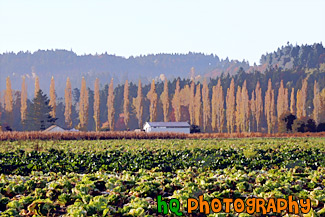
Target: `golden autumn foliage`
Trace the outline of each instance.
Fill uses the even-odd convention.
[[[135,98],[133,98],[133,107],[135,111],[136,118],[138,119],[138,124],[139,128],[142,128],[142,123],[143,107],[143,102],[142,87],[141,80],[139,80],[138,84],[137,97]]]
[[[156,121],[157,113],[157,103],[158,97],[156,91],[155,82],[156,81],[152,80],[151,87],[150,91],[148,92],[147,97],[150,102],[149,113],[150,111],[150,122],[154,122]]]
[[[267,124],[268,129],[268,133],[272,133],[274,132],[275,122],[275,110],[274,95],[274,91],[272,88],[272,83],[270,78],[268,82],[268,86],[267,90],[265,94],[265,116]]]
[[[318,83],[315,79],[314,86],[314,93],[313,104],[314,108],[313,113],[313,119],[315,120],[316,124],[319,124],[321,119],[322,105],[320,92],[319,91]]]
[[[94,116],[93,116],[95,124],[95,131],[99,131],[100,127],[100,99],[99,84],[99,80],[100,79],[96,78],[94,88],[94,103],[93,108],[94,112]]]
[[[224,122],[224,98],[223,89],[221,85],[221,79],[219,78],[217,85],[215,88],[216,96],[216,113],[217,119],[216,124],[217,130],[219,133],[223,132]]]
[[[52,112],[51,110],[50,114],[54,119],[56,116],[56,100],[55,87],[55,83],[54,78],[52,75],[50,86],[50,100],[49,104],[52,108]]]
[[[128,80],[125,81],[124,90],[124,98],[123,107],[124,121],[125,127],[128,128],[129,116],[129,89]]]
[[[115,113],[114,104],[114,99],[115,99],[114,95],[113,78],[112,78],[110,83],[109,85],[107,101],[107,105],[108,111],[107,109],[108,115],[108,126],[111,131],[115,130],[114,129],[114,122],[115,124],[114,117]]]
[[[202,94],[203,110],[203,130],[206,131],[209,127],[211,113],[210,112],[210,105],[209,92],[208,85],[206,79],[204,79],[202,90]]]
[[[6,88],[4,97],[5,99],[5,109],[6,115],[5,115],[7,123],[10,127],[12,127],[13,121],[13,96],[11,86],[11,81],[9,77],[9,75],[6,79]]]
[[[236,132],[238,132],[238,133],[242,131],[242,122],[241,118],[242,110],[241,112],[242,108],[242,101],[241,103],[242,99],[241,94],[242,93],[241,88],[240,86],[237,87],[236,98],[236,105],[235,118]]]
[[[181,120],[181,106],[180,93],[180,89],[179,78],[176,83],[176,86],[174,95],[172,101],[172,106],[174,111],[175,121],[178,122]]]
[[[80,93],[79,110],[79,129],[83,131],[84,131],[87,129],[88,121],[88,109],[89,105],[88,92],[86,85],[86,82],[83,76],[82,79]]]
[[[21,90],[21,110],[20,108],[21,114],[21,122],[24,126],[24,121],[26,120],[27,108],[27,93],[26,80],[24,75],[23,78]]]
[[[195,84],[193,79],[191,82],[189,96],[189,110],[190,120],[190,124],[194,125],[195,115]]]
[[[195,125],[200,126],[201,126],[202,119],[201,116],[202,105],[201,100],[201,86],[202,85],[198,84],[197,83],[195,96],[194,103],[194,118],[195,116],[194,121]]]
[[[241,96],[241,128],[242,132],[248,132],[249,130],[250,111],[249,103],[249,99],[247,87],[246,80],[245,80],[243,84]]]
[[[163,110],[164,122],[168,122],[168,118],[169,104],[169,97],[168,82],[166,78],[164,81],[164,89],[160,97],[161,98]]]
[[[263,104],[262,91],[260,86],[260,82],[258,81],[256,85],[255,92],[255,107],[256,105],[255,111],[256,129],[258,131],[260,131],[261,119],[261,118],[263,114]]]
[[[69,128],[72,128],[72,120],[71,116],[72,110],[72,96],[71,83],[69,77],[68,77],[66,82],[65,95],[65,111],[64,113],[66,126]]]
[[[34,97],[36,97],[38,92],[40,88],[39,83],[39,78],[37,75],[35,78],[35,84]]]
[[[296,107],[297,111],[297,118],[301,119],[302,117],[306,117],[306,109],[307,91],[307,87],[308,83],[307,82],[308,78],[305,78],[302,82],[302,87],[301,89],[297,91],[297,96],[296,101],[297,99]]]
[[[256,127],[255,122],[256,124],[256,103],[255,90],[253,90],[251,94],[251,99],[249,103],[250,107],[251,117],[251,131],[254,131],[255,127]]]
[[[288,89],[286,88],[284,88],[283,81],[282,79],[280,85],[278,92],[277,105],[277,112],[278,122],[280,119],[280,117],[283,113],[288,112]]]
[[[295,97],[295,91],[293,87],[291,91],[290,104],[290,113],[294,115],[296,114],[296,110]]]
[[[235,90],[234,79],[232,79],[229,88],[227,88],[226,105],[226,112],[227,128],[227,132],[232,133],[234,132],[235,126]]]

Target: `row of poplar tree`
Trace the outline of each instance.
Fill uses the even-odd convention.
[[[108,86],[107,103],[106,111],[100,110],[101,97],[99,79],[95,80],[93,95],[93,118],[95,130],[113,130],[116,125],[116,113],[117,111],[124,124],[124,130],[129,128],[130,115],[135,115],[138,127],[142,129],[143,121],[157,122],[157,111],[163,112],[163,121],[187,121],[192,125],[198,125],[203,132],[264,132],[272,133],[276,132],[283,114],[290,113],[300,119],[307,117],[306,107],[308,83],[307,78],[303,80],[301,89],[295,90],[286,88],[281,80],[276,99],[271,79],[268,80],[268,87],[263,95],[259,81],[251,93],[247,92],[246,79],[242,85],[235,88],[235,83],[233,77],[225,94],[220,78],[215,86],[209,86],[205,78],[202,84],[192,81],[180,89],[180,78],[176,82],[176,86],[173,94],[169,93],[168,81],[165,79],[162,93],[158,96],[154,79],[147,94],[143,97],[143,88],[140,79],[137,86],[137,95],[130,100],[128,80],[124,83],[123,102],[123,109],[116,111],[113,79]],[[54,123],[57,118],[57,103],[54,78],[51,79],[49,99],[39,88],[39,79],[36,75],[34,100],[28,104],[26,83],[23,77],[20,95],[20,119],[23,130],[42,130]],[[67,77],[64,99],[64,124],[69,129],[75,127],[86,132],[89,120],[89,102],[90,98],[85,79],[82,78],[78,105],[73,105],[71,82]],[[309,116],[318,124],[325,121],[325,87],[321,92],[315,79],[313,90],[313,113]],[[12,128],[13,114],[13,93],[10,80],[7,76],[3,107],[4,118],[8,129]],[[79,124],[73,126],[73,109],[77,106]],[[100,114],[107,112],[107,120],[101,124]],[[149,114],[148,119],[144,120],[143,115],[145,109]],[[146,100],[149,108],[144,108]],[[262,122],[267,123],[264,130]],[[159,111],[158,103],[162,105]]]

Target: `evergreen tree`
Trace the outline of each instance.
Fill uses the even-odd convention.
[[[25,122],[27,122],[25,124],[28,130],[33,131],[45,130],[45,129],[49,127],[55,123],[56,118],[53,118],[50,114],[52,110],[52,108],[49,104],[49,100],[46,94],[43,93],[42,90],[39,90],[36,96],[32,101],[31,105],[30,105],[28,110],[27,115]]]

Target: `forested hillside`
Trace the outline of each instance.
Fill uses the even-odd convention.
[[[14,130],[41,130],[54,123],[66,128],[76,127],[82,130],[123,130],[139,128],[146,121],[187,121],[206,132],[279,132],[316,130],[317,126],[325,122],[325,49],[321,44],[294,46],[288,44],[274,53],[263,55],[259,66],[250,66],[245,62],[221,60],[216,56],[206,56],[202,54],[172,55],[151,55],[127,59],[106,54],[95,56],[79,56],[67,51],[40,51],[35,53],[1,54],[1,85],[0,116],[3,129]],[[40,114],[44,114],[43,125],[29,124]],[[291,124],[283,127],[285,115],[292,119]],[[107,68],[111,69],[116,73],[103,73]],[[42,111],[37,109],[37,105],[43,105]],[[28,66],[34,74],[23,68]],[[18,73],[7,73],[12,70]],[[164,83],[165,76],[169,81]],[[40,71],[47,72],[41,75]],[[52,119],[48,119],[49,114]]]
[[[73,51],[59,50],[48,50],[46,51],[40,50],[33,53],[28,52],[10,53],[5,53],[0,55],[0,83],[1,87],[5,86],[5,78],[9,75],[12,79],[12,87],[19,90],[21,83],[21,77],[25,74],[28,90],[32,91],[33,81],[36,75],[42,80],[41,87],[47,93],[47,88],[53,75],[57,83],[57,93],[62,96],[65,82],[67,76],[71,77],[72,87],[79,87],[81,83],[81,77],[84,76],[88,82],[93,83],[96,77],[107,84],[113,77],[116,84],[123,83],[127,79],[130,81],[136,81],[140,78],[143,83],[147,84],[153,79],[158,78],[163,74],[169,79],[173,79],[179,76],[183,78],[188,78],[192,75],[191,70],[193,66],[195,72],[195,76],[203,77],[213,70],[217,70],[219,75],[223,72],[233,74],[237,72],[239,68],[248,69],[249,65],[248,62],[243,62],[232,60],[220,60],[218,56],[198,53],[178,54],[161,54],[132,57],[126,58],[108,54],[88,55],[77,56]]]

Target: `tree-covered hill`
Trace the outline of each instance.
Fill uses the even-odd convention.
[[[246,62],[224,60],[220,60],[218,56],[199,53],[177,54],[162,54],[139,56],[126,58],[108,54],[90,55],[78,55],[72,51],[62,50],[40,50],[33,53],[28,52],[10,53],[0,54],[0,86],[5,87],[5,78],[10,75],[13,89],[20,89],[22,75],[26,75],[27,79],[27,85],[29,94],[33,91],[33,84],[35,75],[39,76],[41,82],[40,86],[47,94],[51,77],[54,76],[57,83],[57,93],[62,96],[65,85],[66,77],[69,76],[72,82],[72,87],[80,87],[82,75],[84,76],[89,84],[93,84],[94,80],[98,77],[102,83],[108,83],[112,77],[116,84],[122,83],[127,79],[135,82],[141,79],[143,83],[149,83],[151,79],[158,78],[163,74],[171,80],[177,77],[187,78],[190,77],[192,67],[195,69],[195,76],[202,77],[212,71],[217,71],[219,76],[222,72],[233,74],[241,67],[245,69],[249,69],[249,64]]]

